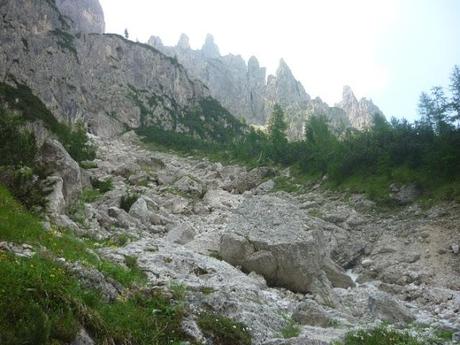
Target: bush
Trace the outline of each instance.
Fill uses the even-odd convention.
[[[383,325],[373,329],[353,331],[346,334],[345,339],[341,342],[334,343],[334,345],[429,345],[440,344],[443,342],[437,342],[441,339],[436,338],[418,337],[412,335],[407,331],[397,330],[385,325]]]
[[[92,187],[96,189],[101,193],[103,194],[108,192],[112,190],[113,188],[113,182],[112,178],[108,178],[104,180],[100,180],[96,178],[91,178],[91,183]]]
[[[198,320],[198,324],[204,335],[212,339],[213,344],[218,345],[232,345],[236,344],[243,345],[251,345],[251,336],[244,324],[232,320],[217,314],[211,313],[202,313]]]
[[[35,139],[33,134],[23,129],[25,122],[20,116],[11,114],[4,108],[0,106],[0,166],[33,166],[34,160],[37,152],[37,148],[35,143]]]
[[[139,196],[138,194],[133,194],[127,193],[127,194],[122,196],[120,202],[120,208],[128,212],[133,204],[138,200]]]
[[[33,94],[30,88],[25,85],[19,83],[14,87],[4,83],[0,83],[0,100],[8,104],[9,107],[20,112],[22,120],[32,122],[37,121],[41,121],[47,129],[57,136],[59,140],[74,159],[79,162],[87,160],[94,160],[96,153],[95,148],[89,143],[85,128],[81,122],[77,123],[73,128],[57,121],[53,115],[41,101],[40,99]]]

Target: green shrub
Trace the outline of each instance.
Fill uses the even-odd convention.
[[[242,345],[251,345],[251,336],[244,324],[237,322],[223,316],[213,313],[202,313],[199,317],[198,324],[204,335],[212,339],[213,344],[218,345],[233,345],[237,344]]]
[[[96,178],[92,178],[91,180],[91,184],[93,188],[97,189],[100,193],[104,194],[112,190],[113,188],[113,182],[112,178],[108,178],[104,180],[100,180]]]
[[[90,144],[83,124],[79,122],[72,127],[57,121],[53,115],[41,101],[40,99],[33,94],[31,89],[25,85],[16,82],[16,88],[4,83],[0,83],[0,100],[6,103],[10,108],[20,112],[22,120],[33,122],[36,121],[41,121],[47,129],[57,136],[59,140],[70,154],[77,162],[86,161],[90,161],[94,159],[96,155],[95,148]]]
[[[337,342],[333,345],[421,345],[436,344],[426,339],[419,339],[416,337],[411,335],[407,332],[394,329],[387,326],[383,325],[373,329],[353,331],[346,334],[345,339],[341,342]]]
[[[138,200],[139,196],[138,194],[133,194],[127,193],[121,197],[120,204],[120,208],[128,212],[133,204]]]
[[[21,128],[24,126],[25,122],[20,116],[11,114],[7,111],[4,107],[0,106],[0,166],[33,166],[35,157],[37,152],[34,135],[31,133]]]
[[[291,338],[296,337],[300,334],[301,330],[299,324],[294,321],[294,320],[290,318],[286,318],[286,324],[281,331],[281,334],[283,338]]]

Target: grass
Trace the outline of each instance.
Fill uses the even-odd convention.
[[[407,330],[398,330],[390,327],[390,326],[383,324],[373,329],[352,331],[347,333],[343,341],[335,342],[334,345],[436,345],[445,343],[447,341],[451,340],[452,334],[451,332],[435,331],[434,336],[416,335],[416,332],[411,332]]]
[[[96,178],[92,178],[91,180],[91,184],[93,188],[97,190],[102,194],[104,194],[112,190],[113,190],[113,180],[112,178],[108,178],[104,180],[101,180]]]
[[[93,242],[76,239],[72,234],[57,230],[45,231],[38,219],[28,213],[11,197],[6,189],[0,186],[0,240],[19,244],[27,243],[33,246],[36,253],[32,258],[22,258],[0,251],[0,339],[0,343],[8,345],[21,344],[57,345],[70,343],[83,325],[97,342],[103,344],[178,344],[185,339],[180,328],[183,311],[182,307],[162,295],[140,290],[137,286],[145,284],[145,276],[140,271],[134,258],[126,257],[128,269],[101,259],[87,249],[92,247]],[[78,261],[87,266],[94,267],[134,291],[112,303],[105,304],[97,291],[83,288],[79,283],[67,270],[52,258],[63,257],[68,261]]]
[[[4,187],[0,186],[0,241],[5,241],[19,244],[26,243],[37,248],[43,247],[55,257],[61,257],[73,262],[78,261],[87,266],[95,267],[108,276],[113,278],[125,286],[129,286],[137,284],[141,284],[146,280],[145,275],[135,264],[131,265],[128,269],[97,257],[93,252],[88,249],[97,248],[91,240],[84,240],[76,238],[71,232],[54,228],[50,231],[44,231],[40,222],[37,218],[24,210],[22,206],[15,201]]]
[[[212,343],[215,345],[251,345],[251,336],[245,325],[239,322],[236,322],[228,318],[217,314],[205,312],[200,315],[198,320],[198,324],[204,335],[212,339]]]
[[[286,318],[286,324],[281,331],[281,336],[286,339],[295,337],[299,336],[299,335],[301,331],[300,325],[290,318]]]
[[[22,258],[0,250],[0,329],[0,344],[5,345],[27,344],[48,345],[62,345],[71,343],[80,329],[84,327],[97,344],[138,345],[179,345],[190,339],[182,332],[181,324],[186,312],[185,297],[187,289],[183,284],[173,282],[170,286],[173,298],[144,288],[146,281],[145,275],[139,268],[135,257],[125,256],[126,268],[101,259],[89,249],[100,247],[100,242],[75,238],[72,233],[53,228],[46,232],[37,218],[25,211],[23,207],[14,200],[6,189],[0,185],[0,240],[20,244],[26,243],[32,246],[36,254],[30,258]],[[79,282],[55,257],[62,257],[69,261],[77,261],[84,265],[95,268],[127,287],[124,292],[114,302],[106,303],[97,290],[85,288]],[[213,339],[214,345],[251,345],[251,338],[245,326],[219,315],[207,313],[200,316],[199,322],[204,334]]]
[[[86,224],[85,205],[86,203],[90,203],[94,202],[99,199],[102,195],[99,190],[91,188],[85,188],[80,196],[78,200],[77,200],[70,206],[69,213],[72,219],[78,223],[84,226]]]
[[[127,193],[121,197],[120,204],[120,208],[128,212],[133,204],[138,200],[139,196],[140,195],[136,194]]]

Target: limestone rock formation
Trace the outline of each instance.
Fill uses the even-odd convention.
[[[85,33],[94,33],[103,34],[105,31],[105,23],[103,10],[98,0],[81,0],[77,1],[73,0],[56,0],[56,5],[61,13],[65,16],[70,19],[72,27],[72,31],[76,33],[80,32]]]
[[[295,206],[270,195],[265,195],[257,198],[250,198],[244,202],[229,221],[225,234],[221,237],[220,255],[229,263],[240,266],[248,272],[253,271],[264,276],[268,283],[274,286],[281,286],[297,292],[310,292],[316,295],[325,303],[334,304],[331,287],[352,287],[353,283],[330,258],[319,223],[314,226],[307,226],[308,216]],[[271,212],[267,212],[267,208],[271,208]]]
[[[230,132],[240,124],[214,100],[210,98],[208,89],[200,82],[191,79],[184,68],[175,59],[166,56],[150,46],[129,41],[117,35],[75,34],[72,22],[48,1],[6,0],[0,8],[0,77],[9,84],[25,84],[39,97],[60,121],[71,122],[81,119],[87,123],[90,131],[99,135],[110,136],[123,132],[130,128],[152,125],[180,132],[195,132],[197,126],[206,129],[204,135],[214,135],[215,129],[224,127]],[[73,7],[85,8],[85,2],[71,1]],[[205,108],[217,109],[215,114],[206,114]],[[195,117],[194,122],[186,119],[191,116]]]
[[[198,50],[191,49],[188,37],[183,33],[175,47],[164,46],[159,37],[153,36],[149,39],[148,44],[172,57],[176,57],[193,76],[207,85],[212,96],[219,100],[231,113],[238,117],[243,117],[248,123],[260,125],[264,125],[271,112],[275,103],[279,103],[285,110],[288,122],[288,136],[293,139],[303,138],[303,129],[306,119],[313,114],[326,116],[329,120],[332,129],[338,132],[348,127],[364,129],[372,125],[374,113],[382,114],[380,110],[369,100],[363,98],[359,103],[352,95],[351,89],[347,88],[343,101],[334,107],[328,105],[319,98],[313,99],[307,94],[301,83],[297,80],[286,62],[282,58],[275,74],[267,76],[266,69],[260,66],[256,57],[251,57],[246,64],[241,56],[232,54],[221,56],[212,36],[208,35],[202,49]]]
[[[344,86],[343,91],[343,98],[341,102],[337,104],[337,107],[342,108],[346,112],[351,123],[354,128],[360,129],[364,129],[368,128],[372,125],[373,121],[373,116],[377,115],[384,116],[380,109],[370,100],[363,98],[359,101],[358,101],[353,92],[350,86]]]

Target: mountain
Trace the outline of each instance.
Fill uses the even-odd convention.
[[[303,136],[303,128],[305,120],[313,114],[320,114],[329,118],[332,128],[338,131],[344,128],[351,127],[359,129],[368,128],[372,123],[372,118],[375,113],[384,115],[371,101],[364,99],[358,102],[348,87],[343,100],[332,108],[319,98],[312,99],[305,90],[302,84],[297,80],[286,62],[282,58],[275,74],[267,77],[266,68],[260,66],[257,58],[253,56],[246,63],[240,55],[229,54],[224,56],[221,55],[212,35],[208,35],[202,48],[198,50],[191,49],[188,37],[183,33],[175,47],[165,46],[159,37],[153,36],[149,39],[148,44],[168,55],[177,58],[194,77],[207,85],[212,96],[219,100],[232,113],[238,117],[242,117],[249,123],[263,125],[271,113],[275,103],[280,104],[286,111],[288,122],[288,133],[291,138],[299,138]]]
[[[200,133],[204,136],[212,136],[224,129],[230,131],[239,127],[239,123],[211,97],[208,88],[202,83],[191,78],[183,66],[175,59],[167,56],[150,46],[133,42],[116,35],[103,34],[105,25],[103,13],[97,0],[83,0],[79,1],[61,0],[34,1],[28,0],[7,0],[0,3],[0,76],[3,82],[14,86],[21,85],[30,88],[61,122],[72,123],[82,119],[91,132],[103,136],[112,136],[133,128],[153,125],[179,132]]]

